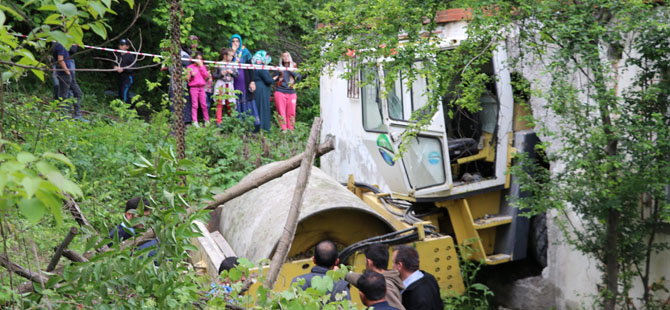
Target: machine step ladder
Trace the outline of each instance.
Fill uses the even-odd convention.
[[[487,214],[478,218],[474,218],[468,200],[464,198],[450,201],[438,202],[436,206],[447,208],[457,240],[460,245],[461,257],[476,261],[482,261],[489,265],[496,265],[511,261],[513,257],[513,252],[494,253],[496,239],[497,228],[502,227],[507,227],[513,222],[513,216],[505,214],[497,214],[491,215]]]

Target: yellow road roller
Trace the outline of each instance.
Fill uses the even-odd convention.
[[[289,261],[284,266],[274,289],[287,288],[294,277],[309,272],[313,246],[322,239],[330,239],[339,246],[341,262],[363,269],[365,260],[355,254],[369,244],[382,243],[390,245],[407,244],[417,247],[420,257],[420,268],[433,274],[443,290],[457,295],[464,290],[458,259],[470,259],[493,265],[527,258],[529,237],[543,235],[531,232],[530,219],[518,215],[522,212],[511,205],[513,200],[524,195],[515,179],[507,173],[516,152],[526,152],[533,158],[537,137],[522,117],[529,112],[513,99],[510,74],[505,64],[507,52],[501,47],[482,69],[494,79],[480,99],[482,110],[476,113],[440,105],[429,125],[413,139],[402,156],[398,156],[401,137],[410,125],[410,114],[427,104],[425,82],[418,79],[411,83],[398,78],[393,89],[384,89],[385,70],[382,63],[368,67],[373,72],[361,72],[350,81],[339,78],[347,66],[340,64],[333,74],[321,76],[321,116],[324,121],[322,135],[336,135],[335,150],[320,158],[320,168],[313,168],[306,191],[294,240],[289,251]],[[209,225],[211,232],[197,242],[202,254],[218,249],[220,254],[197,257],[215,278],[218,264],[224,257],[233,255],[255,261],[272,257],[286,220],[297,178],[297,171],[292,171],[222,205],[220,213]],[[463,39],[465,22],[455,21],[439,25],[440,39],[452,45]],[[535,248],[540,261],[546,246],[546,240]],[[262,175],[269,165],[256,170],[246,178]],[[372,81],[360,82],[372,76]]]

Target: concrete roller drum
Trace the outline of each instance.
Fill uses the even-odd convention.
[[[346,188],[314,166],[305,193],[296,234],[289,253],[289,258],[304,258],[303,254],[310,250],[319,240],[330,239],[343,247],[367,238],[395,231],[392,225]],[[253,190],[228,202],[223,206],[219,224],[219,231],[229,243],[237,255],[255,262],[265,258],[271,258],[284,228],[294,191],[298,173],[296,169]],[[261,175],[276,162],[257,169],[245,177],[245,179]]]

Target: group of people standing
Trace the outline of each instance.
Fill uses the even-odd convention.
[[[198,51],[197,36],[189,36],[191,43],[188,51],[181,50],[182,65],[186,73],[186,87],[185,96],[190,104],[185,110],[184,120],[199,128],[198,114],[202,112],[202,121],[209,123],[209,106],[216,104],[216,125],[221,125],[224,107],[227,115],[231,117],[231,113],[234,108],[242,118],[252,117],[256,131],[261,130],[270,131],[272,121],[271,102],[273,97],[279,117],[279,125],[282,131],[294,130],[297,99],[295,85],[301,78],[301,74],[294,70],[298,67],[287,50],[281,54],[279,66],[290,70],[269,71],[262,69],[242,69],[237,66],[224,64],[216,65],[211,71],[204,62],[202,52]],[[75,79],[75,64],[72,55],[76,50],[75,44],[68,51],[59,43],[55,42],[52,47],[54,62],[54,98],[64,100],[72,97],[76,97],[73,114],[75,119],[81,119],[81,101],[82,93]],[[133,84],[133,75],[137,56],[126,52],[131,46],[128,39],[121,39],[118,46],[119,51],[114,54],[116,60],[114,68],[117,78],[118,95],[121,100],[129,103],[131,99],[130,89]],[[228,46],[221,49],[219,61],[234,64],[269,65],[272,59],[265,50],[259,50],[254,55],[244,46],[241,35],[234,34],[231,38]],[[170,80],[169,97],[173,98],[173,84]]]
[[[390,260],[389,249],[385,244],[371,244],[365,249],[366,269],[364,273],[349,272],[343,280],[337,281],[329,291],[331,301],[336,301],[340,295],[350,300],[350,284],[358,287],[361,300],[367,307],[372,307],[376,310],[440,310],[444,308],[438,283],[434,276],[427,272],[419,269],[419,253],[414,247],[406,245],[400,245],[393,248],[392,260]],[[336,268],[340,262],[336,244],[329,240],[323,240],[316,245],[312,259],[315,265],[309,273],[294,278],[292,283],[304,281],[301,287],[305,290],[311,286],[312,279],[316,276],[325,276],[328,271]],[[390,261],[392,268],[388,269]]]
[[[191,36],[191,53],[182,50],[182,58],[190,58],[194,61],[186,61],[182,59],[182,64],[186,69],[186,73],[190,103],[190,120],[194,126],[199,127],[198,112],[202,112],[204,122],[209,123],[209,107],[212,103],[216,103],[216,120],[217,126],[221,124],[224,107],[227,115],[231,117],[231,112],[234,108],[240,117],[252,117],[256,130],[270,131],[272,119],[271,106],[272,88],[275,87],[274,99],[279,117],[279,123],[282,131],[294,129],[297,98],[295,83],[301,79],[301,75],[296,71],[283,70],[270,72],[264,69],[243,69],[233,65],[222,64],[215,66],[212,73],[203,62],[203,54],[197,50],[197,37]],[[252,56],[251,52],[243,45],[242,36],[235,34],[231,37],[229,46],[220,50],[220,61],[233,64],[269,65],[272,59],[265,50],[259,50]],[[289,52],[283,52],[278,66],[286,68],[297,68]]]
[[[389,251],[389,247],[383,244],[375,243],[367,246],[365,250],[366,268],[363,274],[351,271],[347,273],[344,280],[335,281],[327,292],[331,302],[344,299],[352,300],[350,289],[352,285],[358,288],[360,299],[364,305],[375,310],[443,310],[444,306],[438,282],[434,276],[427,272],[419,269],[419,253],[414,247],[407,245],[397,245],[392,250],[392,257]],[[328,271],[337,269],[340,263],[337,246],[333,241],[323,240],[315,245],[312,258],[314,265],[310,272],[293,278],[291,284],[295,283],[304,290],[310,288],[315,277],[325,277]],[[231,305],[236,303],[235,299],[228,296],[232,290],[233,281],[228,277],[223,276],[211,284],[208,298],[213,298],[221,294]],[[219,274],[237,267],[238,263],[238,257],[228,257],[222,261],[219,267]],[[246,279],[242,277],[238,282],[242,282]]]

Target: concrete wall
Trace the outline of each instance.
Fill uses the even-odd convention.
[[[594,298],[598,293],[597,286],[601,281],[602,274],[598,269],[598,262],[591,257],[587,257],[567,244],[563,232],[558,228],[558,223],[568,220],[579,229],[583,228],[580,218],[570,209],[564,214],[552,210],[547,216],[549,246],[548,253],[548,267],[543,273],[543,277],[556,287],[555,305],[557,309],[576,309],[591,308]],[[539,126],[543,126],[551,132],[559,134],[553,136],[539,135],[541,140],[550,143],[549,153],[562,149],[562,144],[556,137],[560,136],[561,128],[560,120],[548,110],[546,99],[532,95],[530,102],[534,117],[539,120],[536,130],[540,134]],[[531,87],[535,90],[546,90],[550,85],[551,79],[542,60],[527,56],[513,71],[519,72],[531,82]],[[663,277],[670,280],[670,250],[652,256],[652,262],[651,283],[657,281]],[[635,68],[625,68],[625,58],[618,62],[619,71],[618,88],[618,95],[630,88],[635,74]],[[519,45],[516,37],[512,36],[507,39],[506,46],[510,57],[519,56]],[[632,291],[632,298],[640,298],[643,292],[640,281],[636,279]],[[551,162],[550,171],[554,174],[561,171],[564,167],[562,162]],[[583,76],[575,75],[573,80],[577,88],[587,79]],[[667,231],[658,235],[658,242],[670,241],[670,235]],[[670,287],[670,281],[664,284]],[[588,99],[582,95],[583,101]]]

